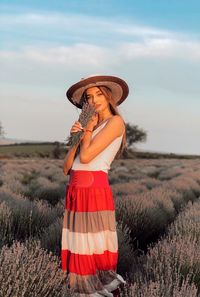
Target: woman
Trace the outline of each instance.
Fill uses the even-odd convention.
[[[117,77],[111,76],[101,76],[97,75],[83,79],[70,87],[67,92],[67,97],[76,107],[81,108],[85,99],[91,105],[95,107],[95,114],[84,128],[81,126],[80,122],[76,121],[69,132],[73,133],[81,130],[85,132],[77,145],[70,149],[65,159],[63,170],[66,175],[70,170],[70,176],[69,183],[66,187],[66,198],[62,234],[62,247],[61,252],[62,268],[67,274],[69,278],[69,287],[80,296],[119,296],[119,286],[127,282],[116,272],[118,257],[118,242],[116,228],[115,207],[111,189],[108,179],[108,171],[113,160],[117,156],[123,151],[126,141],[125,124],[116,107],[124,101],[128,95],[129,90],[125,81]]]

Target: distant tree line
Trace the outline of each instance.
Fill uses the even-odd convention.
[[[132,125],[128,123],[126,123],[126,136],[127,146],[129,149],[132,145],[133,147],[135,143],[140,142],[145,142],[147,138],[147,132],[144,130],[140,128],[136,125]]]
[[[126,123],[126,142],[127,142],[126,146],[128,149],[132,147],[133,149],[136,147],[133,145],[139,142],[145,142],[147,138],[147,132],[136,125],[133,125],[129,123]],[[54,142],[55,146],[53,152],[53,156],[58,159],[62,152],[62,145],[57,141]],[[1,121],[0,122],[0,137],[3,137],[5,134]],[[32,143],[27,143],[27,145],[30,145]],[[45,144],[46,142],[42,143],[40,144]],[[49,142],[46,143],[49,144]]]
[[[131,146],[135,146],[133,145],[138,142],[142,142],[146,141],[147,137],[147,135],[146,131],[145,131],[137,126],[138,125],[131,125],[130,123],[126,123],[126,135],[127,147],[130,148]],[[4,136],[5,134],[2,124],[0,120],[0,136]],[[58,142],[55,142],[55,143],[58,148]]]
[[[1,120],[0,123],[0,136],[4,136],[5,134],[5,132],[2,125]]]

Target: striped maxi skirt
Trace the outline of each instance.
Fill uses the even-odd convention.
[[[61,253],[61,260],[62,270],[67,273],[68,279],[68,286],[76,295],[85,297],[89,296],[94,297],[102,296],[114,296],[112,292],[126,282],[121,275],[117,274],[118,248],[118,241],[116,227],[115,206],[111,188],[108,179],[108,174],[102,170],[97,171],[75,170],[71,169],[70,174],[69,182],[66,187],[66,195],[64,216],[62,232]]]

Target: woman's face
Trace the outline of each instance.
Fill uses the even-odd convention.
[[[105,109],[107,109],[109,108],[109,104],[106,98],[98,87],[91,87],[86,90],[86,97],[89,104],[95,107],[96,112],[99,112]]]

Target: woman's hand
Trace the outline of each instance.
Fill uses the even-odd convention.
[[[63,172],[66,176],[68,173],[68,169],[64,167],[63,170]]]
[[[76,121],[73,125],[70,131],[70,134],[80,131],[83,131],[84,128],[82,127],[80,122],[78,121]]]
[[[81,123],[79,121],[75,121],[75,122],[72,127],[70,131],[70,134],[75,133],[80,131],[84,132],[87,129],[91,130],[92,132],[94,128],[97,124],[98,122],[98,113],[95,113],[91,118],[85,127],[82,127]],[[80,139],[81,140],[83,139],[84,135],[82,135]]]

